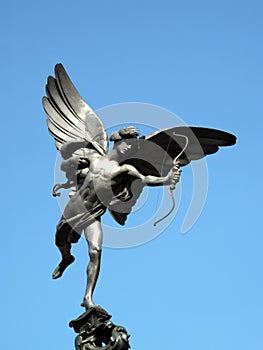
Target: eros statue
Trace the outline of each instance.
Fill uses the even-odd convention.
[[[179,126],[161,130],[147,136],[140,137],[137,128],[133,126],[126,127],[110,134],[110,141],[114,142],[112,149],[108,151],[109,143],[105,128],[97,115],[83,100],[72,83],[64,68],[61,64],[56,64],[55,69],[55,78],[49,75],[46,87],[46,95],[43,99],[43,104],[47,117],[48,130],[55,140],[55,144],[63,159],[61,166],[67,177],[67,182],[63,184],[56,184],[53,189],[53,196],[60,196],[58,190],[62,188],[70,188],[69,199],[57,227],[55,242],[61,254],[62,258],[52,275],[53,279],[61,277],[66,268],[74,261],[71,251],[71,244],[78,241],[83,230],[88,244],[89,260],[87,271],[87,284],[85,294],[81,305],[87,310],[96,307],[93,301],[93,292],[99,275],[103,237],[101,222],[101,217],[108,209],[112,216],[120,225],[124,225],[127,218],[145,186],[168,186],[171,195],[180,178],[181,168],[193,161],[214,153],[222,146],[230,146],[235,144],[237,138],[230,133],[213,129],[198,127]]]

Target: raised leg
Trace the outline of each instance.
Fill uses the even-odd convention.
[[[81,305],[87,309],[95,305],[92,299],[93,292],[95,288],[99,273],[100,268],[102,245],[103,236],[101,224],[99,220],[98,220],[89,225],[84,231],[86,239],[88,244],[89,256],[90,260],[87,269],[87,284],[85,293],[83,301]]]
[[[74,256],[72,256],[70,252],[71,248],[71,244],[69,243],[67,243],[63,245],[57,245],[57,246],[60,251],[62,258],[61,262],[59,264],[54,271],[51,278],[56,279],[62,276],[63,273],[68,266],[73,263],[75,259]]]

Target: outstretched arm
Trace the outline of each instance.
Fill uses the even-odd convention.
[[[170,171],[167,176],[163,177],[159,177],[148,175],[145,176],[140,173],[136,168],[130,165],[125,164],[120,167],[121,168],[120,172],[127,172],[129,176],[130,175],[142,180],[146,185],[150,186],[171,185],[175,185],[179,180],[181,171],[178,166],[174,166]]]

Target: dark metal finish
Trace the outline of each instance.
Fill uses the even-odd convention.
[[[71,188],[70,199],[57,226],[56,237],[56,244],[63,258],[53,273],[54,280],[61,277],[66,268],[73,262],[74,258],[71,254],[71,244],[76,243],[83,230],[87,240],[90,259],[87,271],[87,284],[82,306],[88,309],[95,306],[92,297],[99,273],[102,247],[102,230],[100,219],[107,209],[119,224],[123,225],[145,186],[157,186],[168,185],[170,196],[180,178],[181,168],[191,162],[218,151],[219,147],[234,145],[237,137],[226,132],[208,128],[180,126],[158,131],[145,137],[140,137],[136,128],[132,126],[112,133],[109,139],[115,143],[112,151],[108,154],[108,138],[102,122],[96,114],[81,97],[71,81],[62,65],[58,63],[55,67],[55,77],[48,77],[46,88],[46,95],[43,99],[43,105],[48,117],[47,122],[49,131],[55,141],[56,146],[63,158],[61,168],[66,174],[68,181],[63,184],[56,184],[53,189],[53,195],[58,197],[60,188]]]
[[[71,188],[70,199],[57,226],[56,235],[56,244],[62,256],[62,260],[54,271],[52,277],[56,279],[61,277],[66,268],[75,260],[71,253],[71,244],[78,241],[83,230],[87,241],[90,260],[87,271],[87,285],[82,305],[87,311],[75,320],[71,321],[70,325],[78,334],[75,340],[75,350],[129,350],[129,336],[124,327],[114,325],[110,320],[111,316],[104,309],[95,305],[92,298],[100,269],[102,242],[102,230],[100,219],[107,209],[119,224],[123,225],[145,186],[158,186],[167,185],[173,201],[173,207],[162,219],[158,220],[155,224],[167,217],[174,208],[173,190],[180,178],[181,168],[192,161],[217,152],[220,146],[229,146],[235,144],[237,138],[233,135],[219,130],[196,127],[173,127],[139,138],[138,130],[133,126],[121,129],[112,133],[109,139],[115,143],[112,151],[108,154],[108,138],[102,122],[95,113],[80,96],[62,65],[55,65],[55,77],[48,77],[46,88],[47,96],[43,97],[43,106],[48,116],[47,123],[49,132],[53,136],[57,148],[63,159],[61,166],[67,177],[67,182],[63,184],[56,184],[53,189],[53,196],[60,196],[59,189],[64,188]]]
[[[79,333],[75,339],[75,350],[128,350],[130,347],[128,340],[130,336],[124,327],[114,325],[110,320],[111,316],[103,309],[97,306],[91,308],[75,320],[72,321],[68,324],[76,331],[74,332]]]

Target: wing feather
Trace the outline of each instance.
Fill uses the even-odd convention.
[[[52,105],[57,111],[63,121],[64,120],[68,123],[68,127],[72,127],[75,129],[79,129],[79,131],[83,136],[83,131],[85,131],[85,120],[78,118],[67,103],[67,100],[60,94],[58,86],[55,79],[52,77],[48,77],[48,82],[46,88],[48,99]]]
[[[55,67],[55,78],[50,76],[47,78],[46,95],[42,100],[44,109],[48,117],[47,122],[49,132],[54,138],[57,149],[60,151],[62,146],[65,142],[77,140],[81,139],[91,143],[102,155],[108,152],[108,141],[106,132],[101,121],[95,113],[81,97],[71,81],[62,64],[57,64]]]
[[[184,126],[177,127],[174,127],[158,131],[146,137],[146,140],[154,143],[160,146],[168,154],[171,159],[175,159],[179,155],[179,164],[182,166],[189,164],[191,161],[200,159],[208,155],[216,153],[220,147],[230,146],[236,144],[236,137],[233,135],[224,131],[209,128]],[[170,163],[164,164],[165,173],[169,172]],[[180,154],[186,145],[186,137],[188,141],[188,145],[182,154]]]
[[[55,67],[56,81],[57,79],[59,89],[65,101],[67,101],[69,107],[79,120],[79,121],[84,123],[87,127],[85,131],[88,133],[89,137],[99,143],[102,148],[107,152],[108,148],[108,144],[107,135],[102,122],[95,113],[81,97],[71,81],[65,70],[61,64],[57,64]]]
[[[45,99],[43,102],[46,113],[49,115],[48,121],[48,125],[52,124],[55,127],[59,129],[69,136],[73,135],[71,136],[74,138],[84,138],[85,135],[78,128],[74,128],[72,124],[70,122],[69,123],[67,118],[63,118],[54,105],[53,106],[49,99]]]

